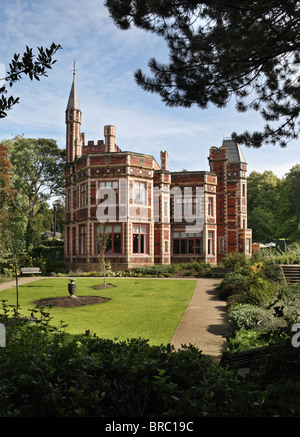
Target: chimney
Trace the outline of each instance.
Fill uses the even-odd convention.
[[[115,152],[116,150],[115,140],[116,136],[116,130],[115,126],[109,125],[105,125],[107,126],[104,126],[105,147],[106,152],[110,153],[111,152]]]
[[[167,151],[162,151],[160,152],[161,164],[161,170],[169,171],[168,170],[168,155]]]

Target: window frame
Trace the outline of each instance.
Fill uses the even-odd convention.
[[[79,203],[80,207],[85,207],[87,204],[87,183],[82,183],[84,184],[80,184],[80,201]]]
[[[207,233],[207,255],[214,256],[215,254],[215,231],[213,230],[208,230]]]
[[[174,231],[172,234],[172,254],[176,256],[176,255],[183,256],[181,255],[191,256],[195,256],[203,254],[203,237],[201,232],[194,233],[190,232],[178,231]],[[175,252],[174,249],[175,244],[174,243],[175,240],[178,241],[178,253]],[[193,243],[193,251],[190,251],[190,243]],[[197,250],[197,240],[199,240],[199,253]],[[175,238],[175,234],[179,234],[179,236]],[[182,248],[185,246],[186,251]]]
[[[66,256],[69,257],[70,255],[70,228],[68,225],[66,228]]]
[[[248,254],[252,253],[251,252],[251,238],[246,238],[245,251]]]
[[[134,223],[132,226],[132,254],[135,255],[148,255],[149,253],[149,226],[148,224],[140,223]],[[138,252],[134,251],[135,245],[135,240],[134,236],[138,234]],[[145,241],[143,243],[145,250],[144,252],[141,252],[142,244],[143,240]],[[139,227],[139,232],[135,232],[135,227]],[[145,227],[146,231],[145,232],[141,232],[142,227]],[[144,238],[143,239],[142,241],[142,236],[144,236]]]
[[[208,216],[213,217],[214,217],[214,197],[212,196],[208,196]]]
[[[147,204],[147,182],[145,181],[137,181],[135,180],[133,184],[133,203],[136,205],[142,205],[146,206]],[[144,186],[144,188],[141,187]]]
[[[99,191],[101,187],[107,188],[111,188],[114,190],[116,203],[118,202],[119,188],[119,180],[110,180],[108,181],[98,181],[97,190],[97,203],[98,205],[104,201],[105,199],[99,197]],[[116,186],[113,185],[115,184]],[[105,184],[103,185],[101,184]],[[102,187],[100,186],[102,185]]]
[[[200,204],[198,196],[185,196],[183,197],[175,197],[175,217],[183,219],[183,218],[187,219],[191,219],[191,218],[195,219],[199,214],[200,208]]]
[[[79,235],[79,255],[82,256],[87,255],[87,228],[86,224],[81,224],[83,225],[79,225],[79,231],[78,229]]]
[[[67,212],[71,211],[71,189],[68,189],[67,192],[67,206],[66,211],[69,211]]]
[[[110,235],[112,236],[111,241],[111,246],[112,250],[110,251],[105,250],[105,255],[121,255],[122,253],[122,237],[123,233],[122,224],[120,223],[105,223],[104,228],[104,232],[106,232]],[[97,236],[98,234],[97,229],[99,225],[100,224],[95,224],[94,239],[94,251],[96,256],[99,255],[98,247],[97,242]],[[115,235],[120,235],[120,252],[116,252],[114,251],[115,245]],[[105,226],[112,226],[112,232],[107,232],[105,228],[107,227]],[[115,230],[116,225],[120,227],[120,232],[115,231]]]

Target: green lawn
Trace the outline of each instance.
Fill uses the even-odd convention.
[[[121,340],[141,337],[149,340],[149,344],[155,345],[166,344],[170,342],[193,293],[196,284],[195,280],[182,280],[114,278],[109,278],[108,282],[116,287],[99,290],[93,290],[93,286],[103,284],[103,278],[77,278],[77,296],[100,296],[112,299],[102,304],[68,308],[53,307],[49,310],[52,318],[51,324],[57,325],[62,319],[67,325],[66,331],[71,334],[81,334],[88,330],[100,337]],[[28,315],[27,310],[35,307],[33,301],[43,298],[62,296],[68,296],[67,286],[69,282],[68,278],[49,278],[30,283],[19,287],[19,302],[22,313]],[[0,301],[6,299],[8,304],[16,305],[16,292],[14,287],[0,292]]]

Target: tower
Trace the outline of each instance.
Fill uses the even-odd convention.
[[[217,261],[221,262],[223,258],[227,253],[234,252],[243,253],[250,257],[251,255],[251,247],[252,233],[250,229],[247,229],[247,164],[240,147],[236,142],[231,139],[224,139],[221,148],[211,147],[210,152],[209,161],[211,169],[217,176],[217,221]]]
[[[66,133],[66,163],[73,162],[75,158],[81,156],[82,152],[82,136],[80,130],[82,119],[82,114],[78,97],[75,79],[75,63],[74,61],[73,74],[73,81],[66,110],[66,116],[65,121],[67,126]]]

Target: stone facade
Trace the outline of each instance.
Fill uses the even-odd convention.
[[[80,269],[84,271],[97,270],[99,249],[97,238],[104,233],[107,237],[106,256],[115,271],[136,266],[146,266],[200,260],[217,265],[228,252],[241,252],[251,256],[251,230],[247,229],[247,210],[246,177],[247,165],[237,144],[225,140],[220,148],[211,147],[209,158],[210,171],[193,171],[171,172],[168,168],[168,153],[161,150],[159,163],[150,155],[121,150],[116,144],[116,128],[110,125],[104,126],[104,139],[97,142],[89,141],[85,144],[84,134],[80,132],[82,116],[74,78],[66,111],[66,165],[65,169],[66,191],[65,262],[70,270]]]

